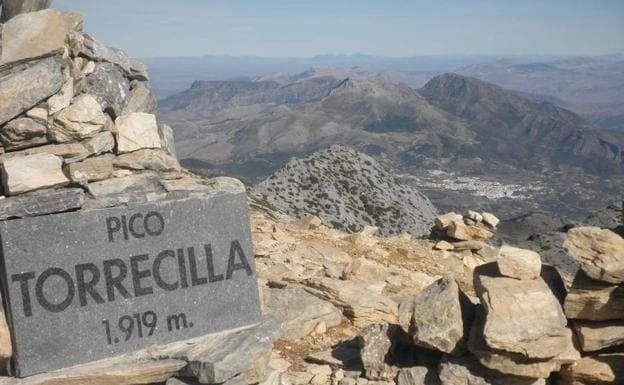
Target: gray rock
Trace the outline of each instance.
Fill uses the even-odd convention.
[[[303,290],[299,288],[286,288],[282,289],[272,288],[264,288],[263,293],[264,305],[266,310],[266,314],[276,318],[283,322],[282,334],[281,338],[285,339],[294,340],[298,339],[307,335],[321,322],[325,323],[327,327],[332,327],[338,325],[342,320],[342,314],[340,310],[330,303],[319,299]]]
[[[29,194],[25,194],[15,197],[8,197],[0,200],[0,220],[12,218],[20,218],[37,216],[67,211],[82,207],[84,200],[84,193],[82,189],[78,188],[66,188],[68,189],[48,190],[43,190]]]
[[[72,181],[76,183],[82,183],[103,180],[111,177],[113,170],[113,158],[112,153],[108,155],[88,158],[83,161],[69,164],[65,168],[65,172]]]
[[[152,92],[148,87],[145,82],[136,81],[131,85],[131,89],[124,106],[121,115],[125,115],[136,112],[155,113],[157,108],[157,104],[154,96]]]
[[[471,311],[467,304],[460,297],[459,287],[453,279],[446,277],[435,282],[414,297],[414,308],[409,332],[415,344],[424,347],[447,353],[460,354],[465,348],[468,327],[468,323],[464,325],[464,318],[468,318]]]
[[[386,361],[391,352],[392,342],[390,338],[388,324],[373,324],[366,327],[362,332],[359,338],[361,348],[360,352],[366,378],[372,380],[388,380],[393,379],[397,376],[398,369],[389,365]]]
[[[136,170],[171,171],[180,171],[181,167],[176,158],[175,158],[161,150],[157,149],[142,149],[129,153],[121,154],[114,159],[113,163],[116,168],[124,168]]]
[[[50,128],[48,134],[51,139],[57,142],[62,143],[75,141],[93,137],[104,128],[107,120],[100,106],[94,97],[89,94],[83,94],[73,99],[71,105],[59,113],[55,120],[55,124]]]
[[[162,144],[162,148],[169,154],[174,157],[177,158],[175,146],[173,130],[170,126],[162,123],[159,127],[159,135],[161,139]]]
[[[30,118],[19,118],[8,122],[5,126],[0,128],[0,140],[6,151],[13,151],[45,144],[48,143],[47,134],[47,126]]]
[[[115,122],[116,129],[117,149],[117,153],[123,153],[130,152],[146,148],[162,148],[162,144],[158,130],[156,118],[153,114],[141,113],[133,113],[125,116],[118,117]]]
[[[4,23],[14,17],[20,14],[29,12],[33,12],[45,9],[49,7],[52,1],[53,0],[0,0],[0,5],[2,5],[2,15],[0,18],[0,23]]]
[[[89,193],[96,198],[103,198],[114,195],[117,196],[131,194],[136,192],[145,193],[156,193],[163,192],[159,179],[156,175],[150,174],[140,174],[138,175],[131,175],[123,177],[108,179],[91,183],[87,187]]]
[[[56,57],[49,57],[47,58],[25,64],[6,66],[0,66],[0,125],[1,125],[30,109],[60,90],[64,82],[63,67],[64,65],[61,59]]]
[[[130,92],[130,84],[118,66],[111,63],[103,62],[105,63],[96,63],[94,71],[86,77],[84,91],[94,96],[103,111],[105,111],[114,119],[118,116],[122,116],[122,109]]]
[[[416,367],[402,368],[400,370],[397,379],[397,385],[440,385],[436,371],[423,366],[414,366]]]
[[[511,376],[483,367],[478,360],[471,356],[467,356],[459,358],[450,356],[445,356],[441,362],[439,368],[439,378],[441,385],[546,385],[545,379],[531,379]]]
[[[85,35],[84,45],[81,53],[91,60],[98,62],[105,61],[119,66],[126,74],[129,78],[143,81],[145,80],[149,80],[146,67],[143,63],[131,58],[122,50],[105,46],[89,35]]]
[[[222,383],[231,379],[244,372],[259,358],[271,350],[274,342],[280,335],[280,323],[274,319],[269,319],[256,326],[236,332],[227,332],[212,336],[188,350],[173,356],[188,361],[188,366],[184,369],[183,373],[197,378],[201,383],[210,384]]]

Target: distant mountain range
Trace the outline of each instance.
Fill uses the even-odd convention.
[[[414,183],[434,186],[440,172],[480,178],[493,178],[496,182],[536,187],[531,196],[507,197],[507,199],[523,199],[530,207],[566,213],[578,211],[578,206],[591,205],[593,200],[604,198],[615,199],[624,173],[624,135],[597,129],[572,112],[547,102],[526,99],[515,92],[469,77],[455,74],[446,74],[435,77],[419,90],[358,71],[310,71],[288,79],[252,81],[221,81],[195,82],[190,89],[161,101],[160,106],[163,116],[174,128],[179,156],[185,166],[206,174],[234,174],[253,184],[283,166],[292,156],[304,156],[334,144],[345,144],[375,157],[400,174],[410,178]],[[445,202],[456,197],[438,192],[431,198],[437,206],[444,210]],[[509,209],[504,197],[494,203],[498,209]],[[466,204],[475,205],[468,198]]]

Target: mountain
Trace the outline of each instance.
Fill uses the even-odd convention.
[[[174,128],[178,153],[183,165],[203,174],[234,174],[253,184],[265,178],[286,164],[291,157],[304,157],[334,144],[343,144],[372,156],[408,182],[420,188],[440,209],[479,208],[513,216],[536,210],[552,211],[564,215],[586,215],[582,208],[593,209],[598,201],[618,199],[624,168],[622,161],[624,137],[616,133],[597,129],[572,112],[547,102],[530,100],[518,94],[473,78],[452,74],[436,76],[419,90],[356,70],[348,71],[346,78],[328,71],[311,71],[295,76],[285,84],[273,80],[218,82],[196,82],[190,89],[161,101],[160,108],[165,120]]]
[[[366,225],[378,227],[381,235],[395,235],[406,233],[419,237],[429,235],[432,222],[436,215],[436,209],[424,195],[412,187],[403,183],[371,157],[343,146],[335,145],[303,159],[292,159],[281,169],[253,188],[250,194],[256,207],[268,207],[298,218],[316,215],[328,226],[350,232],[361,231]]]

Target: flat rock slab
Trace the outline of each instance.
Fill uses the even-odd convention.
[[[17,376],[27,376],[140,349],[147,346],[177,341],[260,322],[260,310],[245,193],[218,195],[208,199],[193,199],[163,202],[109,209],[93,210],[14,220],[0,223],[0,235],[4,265],[2,281],[4,297],[8,306],[7,314],[14,341],[14,368]]]
[[[82,189],[78,188],[65,188],[56,190],[42,190],[34,193],[0,199],[0,220],[12,218],[19,218],[39,216],[48,214],[68,211],[82,207],[84,200],[84,193]]]
[[[624,239],[612,231],[593,227],[577,227],[568,231],[567,237],[563,245],[568,254],[578,261],[582,270],[590,277],[594,279],[614,284],[624,283]]]
[[[584,322],[580,321],[575,324],[575,329],[582,351],[586,352],[597,351],[613,346],[624,345],[624,321],[620,320],[620,321],[596,322]]]
[[[568,318],[585,320],[600,321],[624,319],[624,286],[618,285],[612,285],[592,280],[581,273],[579,273],[565,299],[564,306],[565,313]]]

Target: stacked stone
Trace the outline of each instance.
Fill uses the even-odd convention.
[[[563,372],[564,384],[624,383],[624,239],[613,231],[594,227],[577,227],[568,231],[563,246],[569,256],[579,264],[581,271],[577,274],[565,299],[564,308],[567,317],[571,320],[584,357],[573,365],[567,366]]]
[[[127,56],[123,51],[105,46],[82,31],[83,18],[77,13],[64,13],[51,9],[17,15],[2,25],[0,63],[0,165],[4,198],[0,202],[0,219],[39,215],[88,207],[112,206],[121,203],[159,199],[183,190],[212,190],[206,183],[192,177],[181,168],[175,156],[172,132],[167,125],[158,123],[156,116],[156,102],[150,90],[147,71],[143,64]]]

